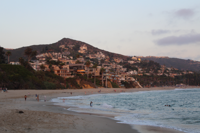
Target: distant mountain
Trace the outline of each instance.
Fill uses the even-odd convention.
[[[88,52],[84,55],[88,54],[92,54],[94,53],[101,52],[105,54],[105,55],[111,57],[111,58],[116,57],[121,58],[125,60],[128,60],[126,59],[130,56],[125,56],[120,54],[114,53],[112,53],[108,51],[102,50],[92,46],[92,45],[79,41],[67,38],[64,38],[59,41],[55,43],[49,44],[36,45],[28,46],[29,47],[38,52],[38,54],[50,51],[55,52],[61,52],[61,48],[59,48],[59,46],[64,45],[68,47],[71,45],[73,45],[75,46],[71,49],[69,49],[70,54],[71,52],[71,56],[73,55],[80,54],[79,52],[78,54],[79,47],[85,45],[87,46]],[[10,57],[10,61],[18,61],[20,57],[22,57],[27,58],[24,55],[24,50],[28,47],[23,47],[21,48],[10,50],[12,53],[12,55]]]
[[[141,60],[151,60],[156,62],[162,65],[164,65],[168,67],[172,67],[176,68],[180,70],[186,70],[197,71],[195,72],[200,71],[200,63],[199,61],[187,60],[177,58],[161,57],[148,56],[146,57],[141,57]]]
[[[28,46],[29,47],[38,52],[38,54],[48,52],[48,51],[55,52],[60,52],[63,50],[59,47],[62,45],[64,45],[69,48],[70,55],[70,56],[74,56],[77,54],[83,55],[93,54],[99,52],[101,52],[107,56],[109,56],[110,59],[116,58],[120,58],[126,61],[132,58],[129,57],[131,56],[127,56],[115,53],[111,53],[111,52],[94,47],[91,45],[84,42],[79,41],[67,38],[63,38],[57,42],[50,44],[44,44]],[[168,67],[172,67],[177,68],[181,70],[187,70],[196,71],[200,71],[200,62],[196,61],[180,59],[176,58],[162,57],[155,57],[152,56],[148,57],[139,57],[143,60],[151,60],[157,62],[162,65],[166,65]],[[26,58],[24,55],[24,50],[28,47],[20,47],[22,48],[14,49],[10,49],[8,50],[12,52],[11,58],[10,56],[10,61],[18,61],[20,57]],[[87,53],[83,54],[78,53],[79,47],[84,45],[86,45],[88,50],[87,49]],[[69,47],[73,45],[73,48],[70,48]],[[6,48],[5,51],[7,51]]]

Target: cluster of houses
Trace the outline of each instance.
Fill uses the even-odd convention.
[[[176,68],[171,67],[167,67],[164,65],[160,65],[162,66],[158,69],[160,70],[152,69],[148,70],[148,68],[138,68],[138,74],[136,75],[144,76],[142,75],[147,75],[149,76],[154,75],[161,76],[165,75],[165,76],[174,78],[176,76],[181,76],[187,74],[191,74],[195,73],[191,71],[180,70]]]
[[[109,57],[105,55],[105,54],[101,52],[97,52],[96,54],[88,54],[84,57],[91,59],[98,59],[100,65],[94,68],[94,64],[91,60],[91,63],[89,67],[86,67],[85,62],[86,62],[85,58],[81,57],[81,56],[74,59],[74,57],[70,55],[70,50],[75,46],[73,45],[69,45],[66,49],[65,45],[60,45],[61,51],[63,52],[57,52],[49,51],[45,53],[40,54],[36,56],[37,60],[31,60],[30,64],[34,70],[39,71],[37,70],[41,70],[41,66],[45,66],[44,67],[43,71],[52,71],[57,75],[66,78],[71,78],[78,74],[83,74],[81,75],[87,74],[91,75],[97,78],[102,79],[105,81],[108,79],[113,82],[118,83],[116,84],[121,85],[121,81],[128,81],[126,82],[133,81],[137,81],[131,76],[136,75],[142,76],[145,75],[164,75],[172,77],[176,76],[180,76],[183,74],[194,73],[190,71],[184,71],[181,73],[174,72],[179,69],[171,68],[167,68],[166,66],[162,65],[160,69],[156,72],[153,70],[145,70],[148,68],[142,68],[136,65],[134,66],[138,69],[136,70],[131,70],[127,71],[127,68],[123,68],[123,66],[118,64],[124,62],[123,59],[118,58],[114,58],[112,63],[109,61]],[[131,65],[137,64],[141,62],[141,58],[133,56],[130,60],[126,61]],[[47,60],[47,59],[51,59],[53,61],[58,61],[62,63],[62,65],[48,65]],[[82,45],[78,51],[78,52],[83,54],[87,53],[87,49],[88,50],[86,45]],[[105,68],[105,71],[102,76],[101,72],[101,68]],[[16,62],[10,62],[10,64],[14,64],[15,65],[20,64]],[[107,63],[100,63],[100,60],[103,60]]]
[[[62,62],[64,64],[60,65],[48,65],[45,60],[40,60],[41,58],[41,55],[37,57],[40,57],[38,60],[32,61],[30,64],[35,71],[41,70],[41,66],[40,68],[41,65],[45,66],[44,71],[49,71],[53,70],[53,71],[55,74],[64,78],[72,78],[77,75],[80,74],[82,75],[87,74],[97,78],[102,79],[103,76],[103,79],[105,83],[108,79],[112,82],[114,82],[118,84],[119,85],[121,85],[121,81],[134,81],[136,80],[132,77],[131,76],[132,73],[126,73],[127,69],[122,67],[123,66],[116,64],[118,63],[102,63],[101,65],[94,68],[94,63],[91,62],[90,66],[88,68],[85,64],[85,59],[81,57],[74,60],[72,59],[56,58],[58,59],[53,58],[52,60],[58,60]],[[104,72],[102,77],[101,70],[101,68],[104,68],[105,71]],[[134,71],[136,75],[138,73]],[[76,63],[78,61],[81,63]]]

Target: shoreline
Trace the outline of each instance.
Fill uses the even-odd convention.
[[[76,90],[78,89],[69,90],[71,89],[65,90],[8,90],[8,92],[0,93],[0,103],[1,105],[0,118],[6,121],[0,123],[0,132],[6,132],[16,130],[12,127],[19,128],[18,131],[27,132],[49,132],[49,130],[54,132],[65,132],[63,131],[72,132],[114,132],[119,133],[123,131],[129,133],[129,132],[136,133],[140,132],[143,133],[163,133],[167,132],[180,133],[184,133],[177,130],[170,129],[157,127],[136,125],[132,126],[127,124],[118,123],[119,121],[113,119],[108,117],[110,116],[87,113],[83,113],[73,112],[63,108],[52,104],[54,103],[48,100],[59,97],[65,97],[82,95],[99,94],[98,91],[101,90],[100,94],[113,93],[120,93],[122,90],[126,92],[148,91],[161,90],[172,90],[179,87],[155,87],[153,88],[135,88],[131,89],[113,88],[86,89]],[[6,119],[11,119],[15,123],[20,120],[14,118],[18,118],[18,113],[15,112],[18,110],[22,110],[28,114],[27,119],[29,116],[32,121],[27,120],[28,124],[30,121],[28,128],[25,128],[23,124],[14,126],[16,125],[5,126],[5,123],[10,122],[10,121]],[[35,98],[35,94],[40,94],[40,102],[37,102]],[[195,86],[189,86],[185,88],[181,88],[179,89],[196,88],[200,88]],[[24,94],[29,95],[26,102],[24,100]],[[50,114],[48,115],[56,118],[49,118],[44,114]],[[47,102],[44,102],[44,95],[46,96]],[[38,125],[39,118],[43,122]],[[66,124],[73,125],[65,127]],[[54,122],[50,122],[51,119],[55,120]],[[38,128],[35,128],[30,125],[34,125]],[[51,126],[52,124],[51,130],[47,127]],[[58,124],[61,120],[62,124]],[[33,114],[36,118],[33,119]],[[59,117],[63,115],[62,119]],[[72,95],[70,94],[72,91]],[[67,120],[63,118],[67,118]],[[23,123],[23,121],[20,122]]]

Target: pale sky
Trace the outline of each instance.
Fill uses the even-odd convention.
[[[200,0],[0,0],[0,46],[7,48],[18,48],[26,46],[41,44],[50,44],[58,41],[63,38],[69,38],[85,42],[95,47],[120,54],[134,56],[167,56],[200,61]]]

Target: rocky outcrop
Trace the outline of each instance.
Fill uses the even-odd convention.
[[[93,88],[95,87],[88,85],[90,84],[83,84],[81,85],[82,89],[88,89]]]
[[[107,87],[109,88],[113,88],[111,82],[109,80],[107,83]]]
[[[76,79],[77,84],[83,89],[96,88],[94,84],[85,80],[81,79]]]

